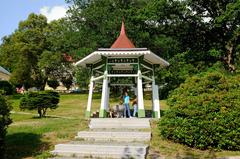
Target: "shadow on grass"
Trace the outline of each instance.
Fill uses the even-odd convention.
[[[35,156],[42,153],[44,151],[48,150],[50,146],[50,144],[46,142],[42,142],[41,139],[41,135],[37,134],[29,133],[15,133],[6,136],[6,148],[7,146],[6,154],[6,158],[13,159],[18,159],[26,157]]]
[[[34,116],[30,119],[40,119],[38,120],[45,119],[49,119],[47,118],[52,119],[54,119],[63,118],[59,116],[55,116],[47,115],[45,116],[40,118],[39,116]]]
[[[145,109],[145,114],[147,118],[152,118],[152,110],[147,109],[146,111]],[[167,110],[160,110],[160,115],[161,117],[165,115],[166,111]]]
[[[204,154],[204,156],[201,154],[195,154],[190,148],[186,148],[188,149],[183,153],[185,154],[180,155],[178,152],[176,155],[176,159],[195,159],[204,158],[215,159],[217,158],[215,152],[211,150],[208,151],[208,153]]]

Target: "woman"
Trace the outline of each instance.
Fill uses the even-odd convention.
[[[126,91],[123,99],[124,99],[124,107],[125,105],[124,114],[125,119],[127,117],[126,114],[127,113],[128,113],[128,117],[132,118],[131,117],[129,103],[129,97],[127,92]]]

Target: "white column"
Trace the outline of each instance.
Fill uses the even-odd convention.
[[[153,111],[152,109],[153,113],[154,114],[152,114],[154,118],[160,118],[160,109],[159,96],[158,89],[158,85],[155,85],[155,80],[153,76],[152,89],[152,97]]]
[[[106,100],[105,111],[106,109],[108,112],[109,107],[108,109],[109,105],[109,100],[110,88],[108,86],[108,82],[107,85],[107,89]]]
[[[138,95],[137,90],[137,88],[135,87],[133,87],[134,92],[135,93],[133,94],[137,96]]]
[[[91,108],[92,102],[93,88],[94,84],[93,80],[94,76],[92,76],[90,80],[89,94],[88,97],[87,109],[85,113],[85,116],[89,118],[91,115]]]
[[[100,118],[106,117],[106,109],[108,102],[108,82],[107,75],[107,71],[105,71],[104,76],[102,88],[101,104],[99,117],[102,117]]]
[[[138,74],[137,85],[137,90],[138,94],[137,92],[138,96],[137,96],[138,98],[138,117],[145,117],[144,103],[143,99],[143,95],[142,80],[142,75],[140,70],[138,70]]]

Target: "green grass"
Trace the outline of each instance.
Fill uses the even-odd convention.
[[[14,122],[9,126],[8,131],[6,138],[7,150],[7,158],[15,159],[22,158],[48,158],[50,154],[48,152],[53,149],[53,146],[58,143],[62,143],[67,142],[74,139],[78,131],[82,130],[87,129],[88,121],[83,118],[84,116],[85,106],[87,99],[87,95],[61,95],[59,107],[55,110],[50,110],[46,113],[50,117],[39,119],[35,111],[23,111],[29,113],[29,114],[14,113],[10,115]],[[20,99],[12,99],[13,111],[16,112],[20,112],[18,105]]]
[[[36,158],[40,159],[49,157],[50,155],[49,151],[53,149],[55,144],[67,142],[73,140],[77,133],[79,131],[87,129],[88,120],[84,119],[84,115],[86,108],[87,100],[88,96],[85,94],[70,94],[66,95],[61,95],[59,106],[56,110],[48,110],[46,118],[39,119],[36,111],[24,111],[24,115],[19,108],[19,98],[12,97],[11,101],[13,106],[13,111],[16,112],[10,115],[14,122],[9,126],[6,138],[7,150],[7,158],[15,159],[24,158]],[[182,158],[190,156],[193,158],[211,158],[215,156],[231,156],[240,155],[240,152],[226,151],[217,152],[209,151],[201,151],[196,149],[192,149],[185,146],[161,139],[157,125],[157,121],[153,120],[151,124],[152,128],[152,139],[150,143],[150,148],[148,158],[153,158],[154,155],[166,156],[168,158],[174,158],[178,157]],[[99,110],[100,106],[100,95],[95,93],[93,97],[92,110],[93,111]],[[161,105],[161,113],[168,109],[169,109],[165,101],[160,101]],[[146,109],[151,109],[152,100],[144,100]],[[110,106],[118,103],[119,99],[112,99],[110,101]]]

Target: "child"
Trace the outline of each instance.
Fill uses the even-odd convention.
[[[133,106],[134,110],[133,114],[133,117],[136,117],[136,113],[138,112],[137,103],[137,96],[135,94],[134,99],[132,104]]]

